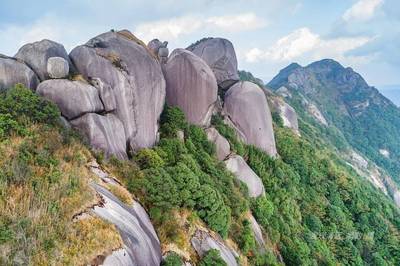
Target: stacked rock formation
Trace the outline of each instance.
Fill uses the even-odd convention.
[[[239,82],[236,54],[231,42],[221,38],[212,38],[204,39],[185,49],[176,49],[169,55],[167,44],[156,39],[146,45],[127,30],[107,32],[91,39],[85,44],[77,47],[68,54],[62,45],[49,40],[45,40],[23,46],[13,58],[0,55],[0,88],[8,88],[20,82],[43,97],[57,104],[61,112],[64,123],[77,129],[87,140],[94,150],[103,151],[106,156],[115,156],[120,159],[127,159],[129,153],[154,146],[157,140],[159,118],[165,104],[177,106],[184,112],[188,122],[203,127],[209,140],[216,145],[216,158],[225,162],[227,169],[232,171],[236,178],[247,185],[250,197],[258,197],[264,195],[264,188],[260,178],[251,170],[244,159],[231,151],[229,142],[214,128],[210,124],[212,114],[219,113],[235,130],[237,134],[245,143],[254,145],[275,157],[276,152],[271,115],[266,97],[261,88],[250,82]],[[95,190],[106,199],[106,207],[94,210],[97,214],[117,225],[124,239],[124,247],[108,257],[107,263],[128,261],[146,265],[159,265],[161,256],[160,244],[143,209],[126,209],[116,201],[112,194],[94,185]],[[223,258],[229,265],[236,265],[237,252],[226,247],[221,239],[213,238],[211,234],[198,231],[192,238],[192,244],[201,257],[209,248],[217,248],[222,252]],[[129,225],[126,229],[114,214],[116,210],[129,213],[132,218]],[[259,244],[263,245],[262,233],[254,218],[251,222]],[[137,234],[140,230],[147,232],[145,237]]]

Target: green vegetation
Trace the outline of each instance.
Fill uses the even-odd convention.
[[[389,265],[400,265],[400,213],[390,200],[358,176],[329,148],[323,145],[323,140],[315,136],[316,145],[305,138],[296,138],[290,130],[275,126],[275,133],[278,151],[281,157],[275,160],[255,147],[246,147],[246,155],[250,167],[262,178],[266,191],[266,197],[252,201],[251,207],[254,215],[259,223],[264,227],[272,242],[279,246],[280,251],[286,264],[291,265],[336,265],[337,263],[349,265],[386,265],[377,263],[384,261]],[[251,262],[255,265],[261,265],[255,257]],[[230,131],[226,129],[219,131],[223,134]],[[230,135],[225,136],[231,141]],[[219,123],[220,128],[225,126]]]
[[[182,266],[183,262],[181,258],[175,253],[170,253],[161,264],[163,266]]]
[[[211,249],[206,253],[202,259],[199,264],[199,266],[226,266],[227,264],[221,259],[219,250]]]
[[[0,92],[0,251],[0,265],[74,265],[84,263],[88,263],[99,254],[118,248],[122,240],[114,227],[98,218],[93,217],[73,223],[72,217],[94,203],[97,199],[88,184],[91,175],[84,164],[91,158],[90,153],[71,132],[66,131],[59,127],[56,122],[59,118],[59,111],[54,105],[44,100],[28,89],[19,86]]]

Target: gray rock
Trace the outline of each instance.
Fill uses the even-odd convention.
[[[129,148],[134,151],[144,148],[150,147],[155,144],[158,127],[158,120],[163,108],[165,100],[165,82],[160,64],[150,53],[147,47],[139,40],[126,30],[122,32],[108,32],[100,35],[92,39],[85,45],[79,46],[72,51],[70,56],[80,73],[86,78],[99,78],[111,87],[116,100],[116,107],[115,114],[122,121],[128,142]]]
[[[147,45],[151,52],[156,56],[158,55],[158,52],[161,46],[162,48],[163,44],[159,39],[154,39],[150,41]]]
[[[264,251],[265,249],[265,243],[261,227],[255,219],[253,215],[250,215],[249,218],[250,226],[252,230],[256,241],[261,251]]]
[[[103,265],[122,265],[159,266],[162,258],[160,243],[154,229],[146,212],[141,205],[135,201],[132,207],[124,204],[109,191],[102,186],[92,183],[92,187],[99,193],[104,201],[103,205],[94,207],[93,212],[100,217],[115,225],[120,233],[125,247],[121,250],[117,254],[113,253],[110,258],[106,258]],[[130,258],[121,257],[124,255]]]
[[[105,155],[108,156],[113,155],[120,159],[127,159],[126,146],[126,140],[122,123],[115,115],[109,114],[103,116],[96,114],[92,113],[88,113],[74,120],[70,121],[72,126],[76,128],[84,135],[91,146],[95,149],[104,151]]]
[[[189,51],[182,49],[177,49],[172,52],[165,67],[165,73],[167,84],[167,104],[180,107],[185,114],[188,121],[191,123],[201,126],[209,125],[214,105],[217,99],[217,83],[211,70],[207,64],[200,58]]]
[[[81,81],[73,81],[62,79],[56,79],[52,80],[47,80],[39,84],[36,92],[43,97],[57,104],[63,116],[71,120],[88,113],[100,112],[104,109],[97,90],[96,88]]]
[[[50,78],[57,79],[65,78],[68,76],[69,72],[69,65],[68,61],[61,57],[51,57],[48,59],[47,66],[47,71]]]
[[[8,57],[0,55],[0,89],[9,88],[16,84],[20,83],[29,88],[35,90],[39,82],[38,78],[34,72],[25,64],[15,59]]]
[[[282,99],[278,97],[271,97],[271,102],[273,106],[273,108],[279,115],[282,119],[283,123],[284,126],[289,128],[293,130],[297,135],[300,135],[298,125],[298,120],[296,111],[288,104]]]
[[[272,118],[265,94],[260,87],[253,83],[244,81],[245,82],[238,82],[229,89],[225,95],[224,112],[228,115],[234,126],[239,136],[248,144],[253,145],[265,151],[271,156],[276,156],[277,154],[273,129],[272,122]]]
[[[50,78],[49,74],[47,70],[48,59],[52,57],[59,57],[63,58],[67,61],[70,66],[69,68],[73,70],[73,66],[63,45],[47,39],[41,41],[27,44],[21,47],[15,56],[15,57],[24,61],[27,65],[31,67],[38,76],[41,81],[43,81]]]
[[[248,188],[249,196],[254,198],[265,194],[265,190],[261,178],[257,176],[257,174],[250,168],[242,157],[238,155],[234,155],[225,161],[226,168],[234,174],[238,179],[246,184]]]
[[[114,251],[104,259],[104,261],[99,265],[110,266],[127,266],[136,265],[134,260],[133,259],[129,254],[129,253],[127,249],[129,248],[125,246],[124,247]]]
[[[221,135],[219,133],[215,128],[212,127],[207,129],[206,130],[207,137],[209,141],[215,144],[216,148],[216,150],[217,158],[222,161],[223,160],[230,154],[230,145],[228,141]]]
[[[220,251],[221,258],[226,262],[228,266],[237,266],[238,264],[235,258],[239,256],[235,251],[226,246],[223,242],[223,240],[218,237],[213,238],[208,232],[197,230],[192,237],[191,242],[193,247],[201,258],[204,256],[206,252],[212,249],[215,249]]]
[[[104,108],[106,112],[110,112],[116,110],[117,106],[115,95],[112,87],[109,85],[105,83],[99,78],[91,78],[90,80],[91,84],[97,88],[99,92],[100,98],[103,104]]]
[[[217,80],[219,86],[224,89],[227,89],[239,80],[236,54],[232,43],[228,40],[220,38],[208,38],[202,40],[195,44],[187,48],[189,50],[203,59],[211,68],[214,73]]]

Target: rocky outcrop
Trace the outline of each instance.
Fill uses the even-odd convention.
[[[41,41],[27,44],[21,47],[15,56],[17,58],[23,61],[35,71],[41,81],[43,81],[50,78],[48,71],[48,59],[52,57],[60,57],[64,59],[68,62],[70,66],[69,68],[72,69],[72,64],[65,49],[63,45],[47,39]]]
[[[110,86],[115,97],[116,105],[115,114],[122,123],[129,149],[135,151],[139,149],[155,145],[158,126],[157,122],[164,106],[165,96],[165,82],[160,64],[151,54],[147,47],[129,32],[125,30],[121,32],[108,32],[100,35],[92,39],[85,45],[79,46],[72,51],[70,56],[79,71],[86,79],[93,78],[100,79],[105,86]]]
[[[230,145],[228,141],[221,135],[219,133],[215,128],[212,127],[205,130],[207,137],[209,141],[215,144],[217,158],[220,160],[224,160],[230,153]]]
[[[261,178],[257,176],[257,174],[250,168],[242,157],[238,155],[234,155],[225,161],[226,168],[230,171],[241,181],[247,185],[250,198],[251,197],[256,197],[264,195],[265,191]]]
[[[161,63],[166,63],[166,62],[168,59],[169,51],[167,47],[168,43],[167,41],[161,42],[161,41],[157,39],[154,39],[150,41],[147,46],[154,56],[156,56],[159,58]]]
[[[250,214],[249,217],[250,226],[253,232],[254,236],[255,239],[260,250],[263,251],[265,250],[265,243],[261,227],[260,226],[256,220],[253,215]]]
[[[105,155],[108,156],[113,155],[120,159],[127,159],[126,146],[126,139],[122,122],[113,114],[108,114],[104,116],[93,113],[88,113],[74,120],[71,120],[70,122],[72,126],[80,131],[86,138],[88,142],[95,150],[99,150],[104,151]]]
[[[237,266],[238,264],[235,258],[239,256],[235,251],[225,245],[220,237],[212,237],[207,231],[197,230],[192,237],[191,242],[193,247],[196,251],[200,257],[204,256],[206,252],[212,249],[216,249],[216,250],[220,251],[221,258],[226,262],[228,266]]]
[[[218,85],[223,89],[227,89],[239,80],[236,54],[232,43],[228,40],[220,38],[206,38],[186,48],[191,51],[195,54],[202,58],[210,67],[214,73],[217,80]]]
[[[37,93],[43,97],[57,104],[63,116],[71,120],[87,113],[103,112],[103,105],[100,99],[99,94],[96,88],[80,81],[73,81],[62,79],[58,79],[56,80],[48,80],[41,83],[40,84],[37,89]]]
[[[0,55],[0,89],[6,88],[10,88],[16,84],[20,83],[27,87],[31,89],[35,89],[39,83],[38,77],[36,75],[29,67],[22,62],[10,57]]]
[[[298,125],[298,120],[296,111],[288,104],[282,99],[278,97],[270,97],[271,101],[274,111],[278,113],[281,118],[283,122],[283,126],[287,127],[291,129],[298,135],[300,135]]]
[[[92,183],[91,185],[101,197],[103,201],[103,205],[94,207],[93,212],[100,217],[115,225],[121,236],[125,246],[119,250],[114,252],[104,260],[104,265],[132,265],[155,266],[159,266],[162,258],[160,243],[154,229],[146,212],[140,204],[135,201],[131,207],[123,203],[109,191],[98,184]]]
[[[57,79],[65,78],[68,76],[69,72],[69,65],[68,61],[61,57],[52,57],[48,59],[47,66],[47,71],[50,78]]]
[[[182,49],[177,49],[173,51],[168,60],[165,69],[165,73],[167,85],[167,104],[180,107],[185,114],[188,121],[191,123],[201,126],[209,125],[214,105],[217,100],[217,84],[214,75],[208,65],[200,58],[189,51]]]
[[[103,103],[104,109],[106,112],[110,112],[116,110],[117,106],[116,98],[113,89],[110,85],[104,83],[101,79],[97,78],[91,78],[90,81],[93,86],[97,88],[102,102]]]
[[[224,111],[229,118],[238,134],[245,143],[255,146],[265,151],[271,156],[276,156],[277,154],[273,129],[272,124],[272,118],[266,97],[260,87],[253,83],[243,81],[245,82],[238,82],[229,89],[225,95]]]

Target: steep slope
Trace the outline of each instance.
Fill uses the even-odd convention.
[[[319,120],[326,127],[334,127],[340,131],[330,135],[331,140],[341,148],[348,143],[356,150],[388,172],[396,182],[400,185],[400,134],[400,109],[381,94],[376,88],[369,86],[361,76],[350,68],[345,68],[333,60],[326,59],[311,64],[305,67],[293,64],[282,70],[268,85],[278,93],[286,96],[287,100],[294,106],[299,113],[306,111]]]

